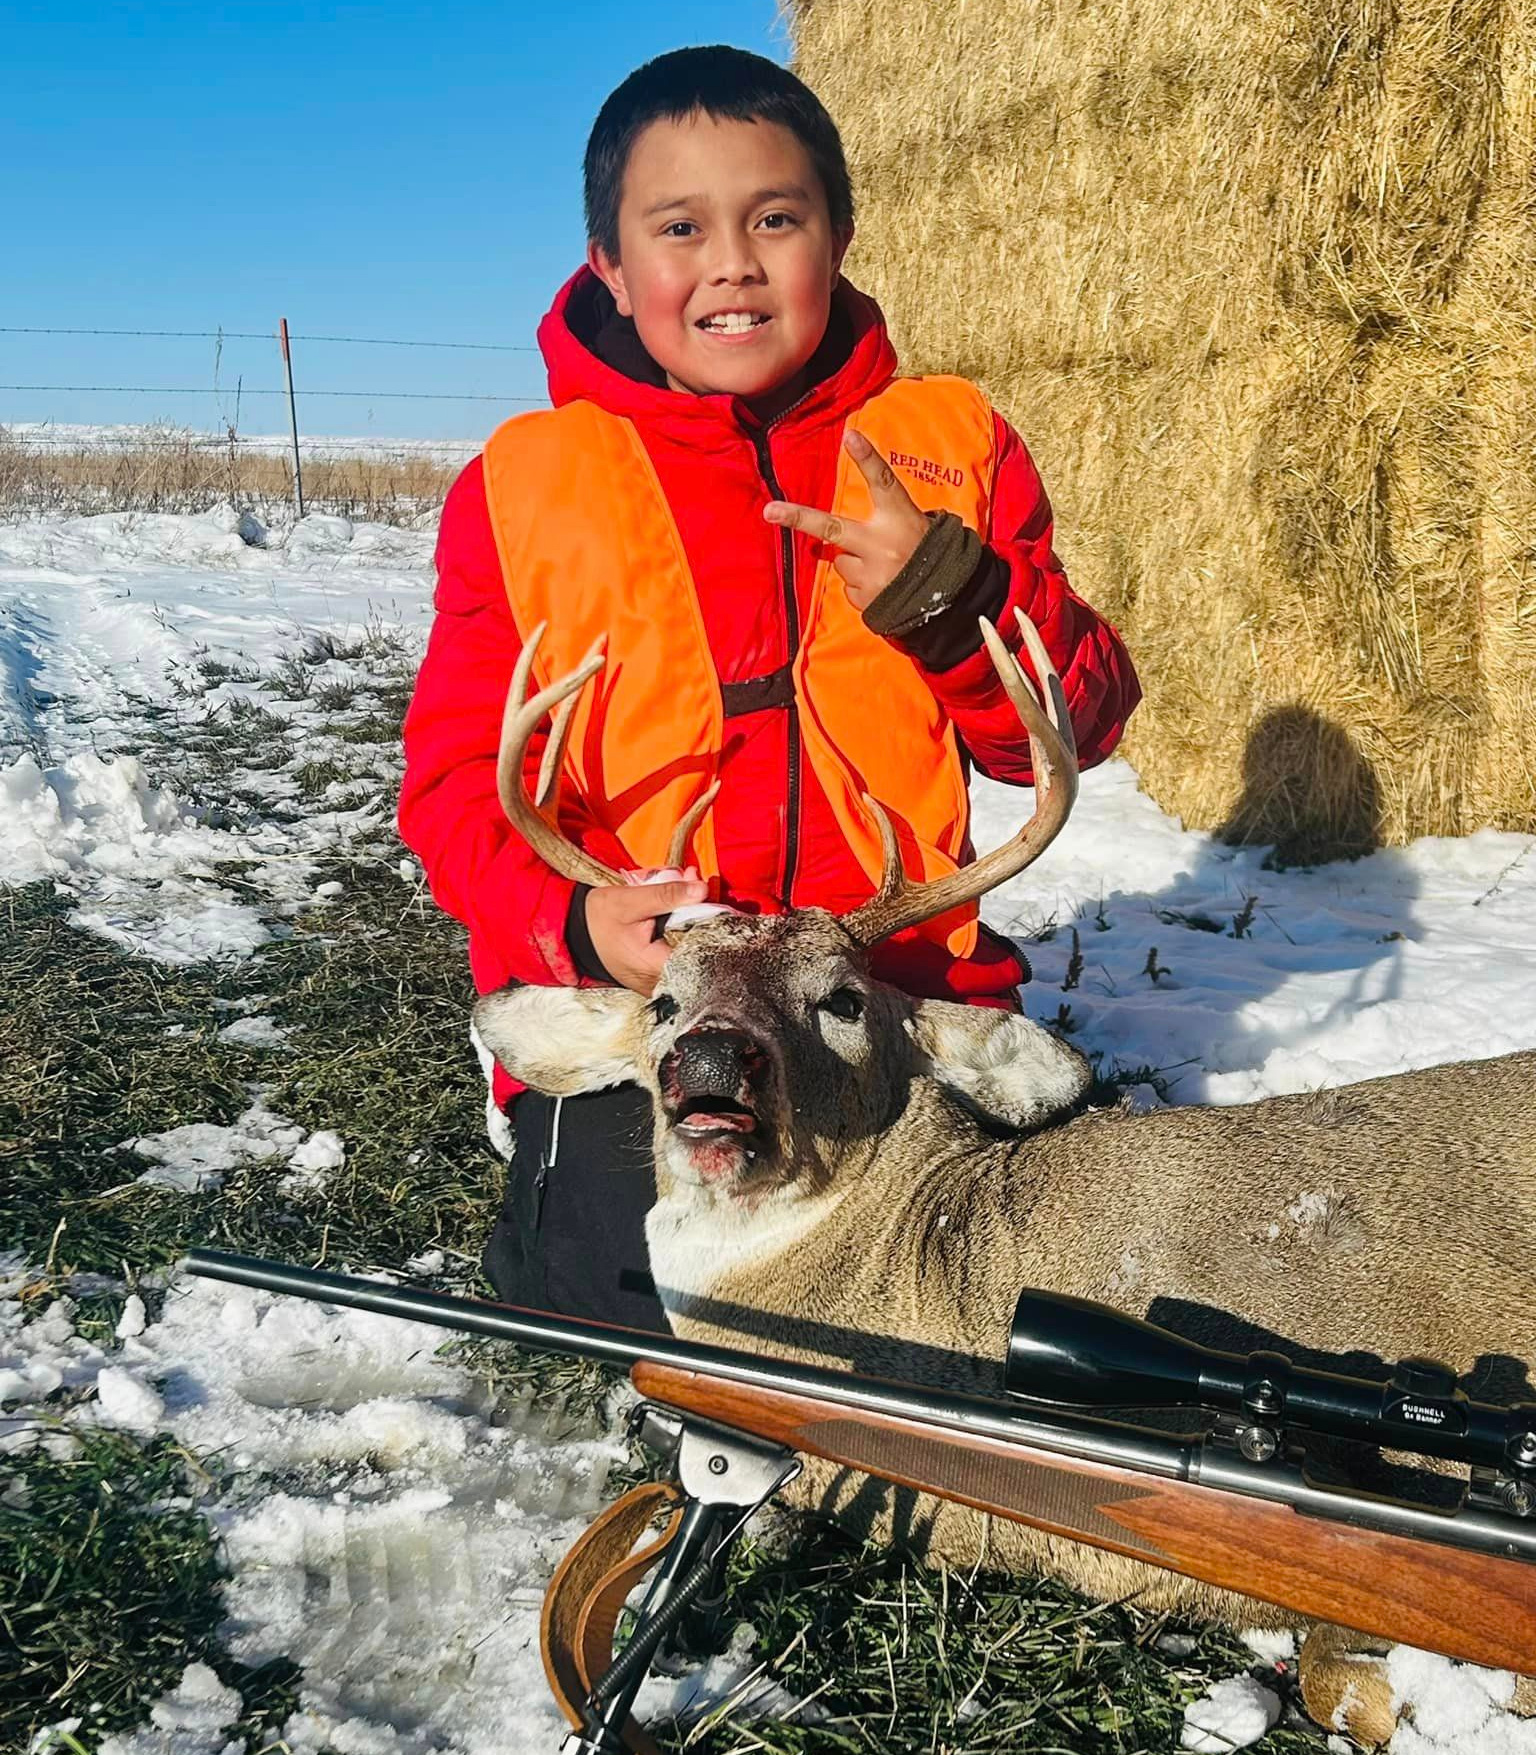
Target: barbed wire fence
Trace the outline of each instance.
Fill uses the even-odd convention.
[[[0,382],[0,395],[119,395],[162,399],[213,398],[221,431],[202,430],[158,415],[154,420],[91,424],[89,437],[74,423],[0,420],[0,513],[69,510],[191,510],[211,496],[261,503],[270,511],[278,498],[290,498],[298,515],[308,506],[413,523],[440,503],[455,470],[477,447],[470,441],[301,434],[296,405],[368,403],[498,405],[510,411],[547,405],[547,398],[500,390],[444,391],[386,387],[364,389],[293,384],[293,348],[283,345],[430,351],[479,355],[537,355],[537,347],[513,343],[289,332],[285,320],[274,331],[206,330],[0,325],[0,336],[214,342],[212,381],[204,383]],[[223,348],[230,342],[273,342],[282,384],[247,384],[242,371],[229,383]],[[240,431],[247,402],[260,405],[287,402],[289,437]],[[471,431],[488,424],[477,414]],[[305,495],[306,474],[316,490]]]

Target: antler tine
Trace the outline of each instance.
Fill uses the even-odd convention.
[[[552,717],[551,729],[546,742],[533,801],[541,811],[546,807],[557,785],[570,732],[571,721],[582,692],[579,687],[559,703]],[[600,635],[593,643],[583,660],[584,664],[605,651],[606,635]]]
[[[720,782],[715,780],[684,815],[675,828],[668,849],[666,863],[669,868],[681,868],[686,857],[689,842],[696,827],[720,791]]]
[[[1052,744],[1059,742],[1065,751],[1072,770],[1071,784],[1075,801],[1077,785],[1077,770],[1075,736],[1062,685],[1035,625],[1022,611],[1015,609],[1015,617],[1021,636],[1046,693],[1045,708],[1055,738],[1046,731],[1045,742]],[[1039,705],[1039,699],[1029,678],[1015,658],[1008,654],[993,629],[981,618],[983,636],[1004,689],[1030,732],[1032,768],[1038,775],[1035,729],[1011,682],[1023,688],[1032,704]]]
[[[570,716],[581,689],[606,660],[599,640],[575,670],[529,699],[525,698],[537,649],[548,625],[541,622],[530,634],[518,658],[505,705],[497,764],[497,791],[505,814],[529,845],[558,874],[589,885],[614,885],[623,881],[619,874],[581,850],[551,826],[528,796],[524,784],[524,763],[529,740],[546,715],[557,708],[538,782],[539,801],[543,803],[552,787],[569,733]]]
[[[1078,774],[1075,742],[1063,689],[1033,622],[1016,609],[1019,631],[1039,678],[1044,706],[1018,660],[1006,649],[989,619],[978,618],[982,637],[1003,688],[1027,732],[1036,792],[1035,813],[1010,841],[977,861],[941,878],[910,884],[903,878],[897,841],[885,811],[871,800],[884,847],[884,872],[879,890],[866,904],[842,918],[844,926],[865,946],[979,897],[1018,873],[1039,857],[1063,826],[1077,796]]]
[[[881,839],[883,859],[882,878],[872,902],[887,903],[901,890],[904,876],[898,840],[889,816],[882,805],[867,792],[861,796],[874,817]]]

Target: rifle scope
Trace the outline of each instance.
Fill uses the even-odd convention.
[[[1473,1401],[1458,1387],[1455,1372],[1434,1361],[1408,1358],[1395,1366],[1386,1380],[1365,1379],[1302,1367],[1278,1352],[1228,1353],[1190,1342],[1162,1328],[1078,1297],[1025,1288],[1018,1301],[1010,1332],[1005,1385],[1011,1396],[1085,1409],[1187,1407],[1232,1416],[1274,1432],[1289,1427],[1494,1469],[1536,1482],[1536,1403],[1495,1404]]]

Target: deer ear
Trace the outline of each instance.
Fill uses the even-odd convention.
[[[1091,1084],[1091,1072],[1085,1057],[1024,1016],[996,1009],[928,999],[916,1002],[910,1027],[913,1040],[931,1075],[1001,1122],[1016,1128],[1031,1128],[1074,1105]]]
[[[473,1008],[473,1029],[498,1062],[519,1081],[548,1095],[567,1096],[609,1088],[641,1077],[632,1046],[646,1001],[629,989],[516,986],[482,997]]]

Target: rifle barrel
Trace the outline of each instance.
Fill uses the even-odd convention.
[[[865,1414],[926,1422],[980,1439],[993,1439],[1074,1460],[1234,1492],[1326,1519],[1357,1522],[1387,1532],[1522,1561],[1536,1563],[1536,1518],[1520,1520],[1467,1503],[1454,1513],[1353,1491],[1316,1487],[1294,1467],[1252,1463],[1200,1440],[1188,1441],[1144,1429],[1050,1410],[1046,1418],[1034,1418],[1016,1401],[1008,1402],[843,1372],[656,1333],[226,1253],[195,1249],[185,1263],[194,1275],[421,1322],[449,1329],[629,1366],[643,1395],[650,1366],[675,1389],[681,1372],[786,1397],[805,1397]]]
[[[1456,1512],[1314,1484],[1288,1459],[1251,1463],[1226,1446],[1051,1412],[1038,1420],[1016,1404],[847,1373],[649,1332],[201,1249],[185,1261],[195,1275],[627,1366],[641,1395],[714,1424],[736,1428],[921,1491],[930,1492],[1299,1611],[1465,1658],[1536,1674],[1536,1524],[1467,1501]]]
[[[730,1348],[685,1341],[669,1335],[586,1320],[217,1251],[192,1250],[184,1260],[192,1275],[416,1321],[458,1331],[632,1367],[643,1362],[669,1365],[750,1387],[785,1390],[868,1412],[921,1418],[939,1425],[1000,1438],[1082,1460],[1135,1468],[1167,1479],[1190,1479],[1196,1446],[1137,1428],[1052,1413],[1048,1421],[1035,1420],[1012,1403],[832,1370]]]

